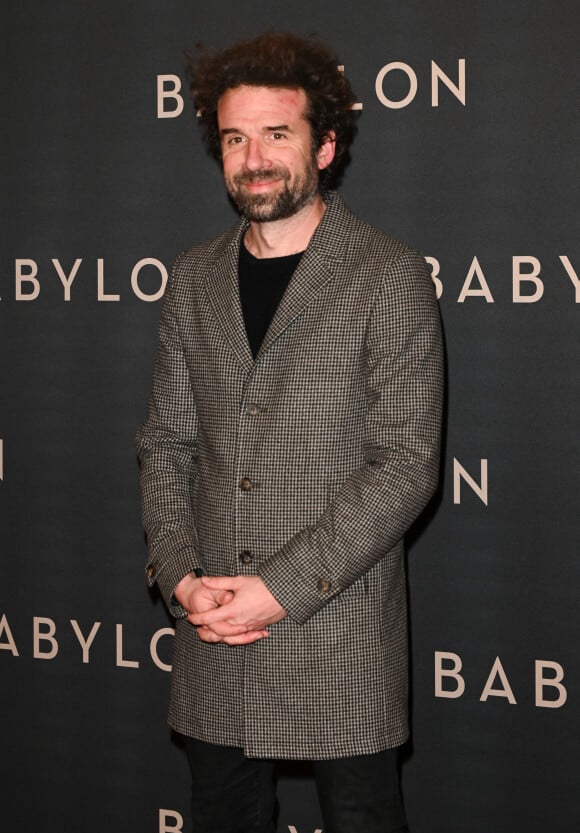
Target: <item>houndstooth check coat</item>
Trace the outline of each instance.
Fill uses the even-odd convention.
[[[176,260],[164,299],[153,388],[147,419],[138,434],[144,523],[149,546],[148,583],[157,583],[176,621],[169,723],[175,730],[211,743],[243,747],[249,757],[321,759],[372,753],[402,743],[407,737],[407,620],[402,536],[430,498],[437,484],[442,380],[440,323],[432,282],[420,255],[356,218],[335,193],[329,194],[325,214],[295,272],[254,362],[246,337],[237,284],[237,262],[245,221],[214,241],[190,249]],[[259,574],[289,615],[270,629],[270,637],[240,648],[202,642],[171,595],[176,584],[196,566],[211,575]]]

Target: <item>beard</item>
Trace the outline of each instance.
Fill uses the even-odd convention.
[[[319,189],[319,178],[318,169],[313,160],[309,161],[302,174],[298,174],[292,184],[290,172],[282,167],[242,173],[225,179],[226,187],[231,198],[240,212],[248,221],[267,222],[284,219],[292,216],[313,200]],[[243,187],[246,184],[271,181],[269,180],[282,180],[283,187],[275,193],[254,194],[244,192]]]

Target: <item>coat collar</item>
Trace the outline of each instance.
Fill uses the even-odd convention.
[[[338,194],[330,192],[324,196],[327,208],[290,282],[274,316],[258,353],[257,360],[265,353],[290,324],[318,294],[322,288],[335,274],[337,266],[342,262],[347,241],[346,229],[351,215]],[[224,238],[222,246],[212,268],[206,274],[206,287],[214,313],[232,350],[238,361],[248,372],[254,363],[247,338],[239,294],[238,275],[239,246],[249,223],[242,219]]]

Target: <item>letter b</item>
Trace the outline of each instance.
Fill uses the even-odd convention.
[[[183,829],[183,817],[179,812],[166,809],[159,809],[159,826],[158,833],[182,833]]]
[[[171,74],[157,75],[157,118],[175,118],[182,114],[184,107],[183,97],[180,95],[181,81],[178,76]],[[173,99],[176,103],[172,109],[165,109],[165,99]],[[171,89],[166,89],[166,82],[172,85]]]
[[[562,683],[564,676],[564,669],[559,663],[546,660],[535,660],[535,704],[537,707],[552,708],[560,708],[566,703],[567,697],[567,692],[566,688]],[[550,699],[544,698],[544,689],[551,688],[557,692],[557,697]],[[547,677],[544,673],[547,670],[554,673]]]
[[[42,659],[51,660],[57,655],[59,646],[55,637],[56,625],[53,619],[42,617],[33,617],[33,655],[35,659]],[[46,642],[51,646],[45,651],[41,650],[41,642]],[[42,630],[43,626],[46,626],[46,630]]]
[[[465,690],[465,682],[460,673],[462,666],[461,658],[457,654],[449,652],[443,652],[435,651],[435,697],[448,698],[454,699],[461,697]],[[443,677],[453,678],[454,682],[455,688],[451,690],[443,689]],[[443,660],[450,660],[453,664],[451,668],[443,668]]]

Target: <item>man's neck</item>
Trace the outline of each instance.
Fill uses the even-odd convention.
[[[244,240],[247,249],[257,258],[269,258],[280,257],[304,251],[307,247],[326,209],[326,204],[319,193],[313,200],[289,218],[268,222],[251,222]]]

